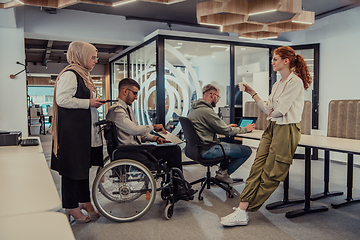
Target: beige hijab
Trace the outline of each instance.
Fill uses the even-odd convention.
[[[56,157],[59,145],[58,147],[58,106],[56,102],[56,95],[57,83],[60,77],[65,71],[70,70],[75,70],[82,78],[86,86],[90,91],[90,98],[94,97],[93,96],[93,92],[96,92],[96,88],[94,84],[90,75],[90,70],[86,68],[88,64],[93,55],[97,54],[97,49],[91,44],[79,41],[75,41],[70,43],[67,53],[67,60],[70,65],[66,66],[59,74],[56,80],[54,88],[53,107],[53,115],[51,129],[50,131],[53,137],[53,151]]]

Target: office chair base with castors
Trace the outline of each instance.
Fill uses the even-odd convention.
[[[225,155],[225,152],[222,145],[217,143],[211,144],[202,144],[197,134],[193,124],[188,118],[184,117],[179,117],[180,122],[183,129],[184,137],[186,142],[185,153],[186,156],[196,162],[206,167],[207,167],[206,177],[201,178],[189,184],[193,185],[201,182],[201,188],[199,192],[198,199],[203,201],[202,193],[205,188],[210,189],[210,185],[216,185],[220,187],[225,190],[228,194],[229,198],[233,198],[233,194],[231,193],[232,187],[228,183],[212,177],[210,169],[211,167],[223,162],[227,162],[231,160],[231,157]],[[211,159],[203,159],[201,156],[201,152],[210,148],[215,145],[219,145],[220,149],[222,150],[223,156],[217,158]]]
[[[225,190],[228,194],[229,199],[230,198],[233,198],[234,196],[231,192],[232,188],[229,183],[219,180],[214,177],[211,177],[210,166],[207,166],[207,176],[197,180],[190,183],[192,185],[199,183],[201,184],[201,187],[199,192],[198,197],[199,200],[203,200],[203,198],[202,193],[205,188],[210,189],[210,185],[216,185],[220,187]]]

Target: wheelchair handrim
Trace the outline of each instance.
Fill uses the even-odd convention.
[[[92,189],[92,194],[94,202],[98,210],[107,218],[114,221],[119,222],[124,222],[133,221],[139,218],[145,214],[149,210],[153,204],[155,200],[156,194],[156,183],[154,177],[146,166],[136,161],[128,159],[120,159],[122,160],[117,160],[107,165],[103,168],[100,171],[97,175],[94,181]],[[150,181],[147,183],[151,185],[151,189],[150,198],[148,204],[144,207],[145,208],[133,216],[124,218],[122,217],[118,217],[114,216],[107,212],[98,201],[97,193],[102,176],[111,169],[120,166],[133,166],[137,168],[143,172]]]

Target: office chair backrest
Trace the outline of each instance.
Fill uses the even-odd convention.
[[[185,117],[179,117],[180,122],[183,130],[185,141],[186,139],[185,155],[193,160],[198,160],[198,159],[200,155],[200,149],[199,147],[201,144],[200,140],[197,134],[193,124],[191,120]]]

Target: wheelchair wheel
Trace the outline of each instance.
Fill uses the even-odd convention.
[[[112,195],[109,195],[106,190],[103,186],[103,184],[105,181],[105,175],[103,175],[98,185],[99,191],[101,191],[102,194],[110,200],[115,201],[117,200],[113,198]],[[96,175],[98,175],[101,170],[102,169],[107,165],[110,163],[110,157],[108,156],[106,156],[103,161],[104,165],[103,167],[100,166],[98,167]]]
[[[165,217],[168,221],[173,215],[174,209],[174,204],[169,203],[168,205],[167,203],[167,205],[164,212]]]
[[[135,220],[141,217],[150,209],[154,202],[156,195],[156,183],[152,174],[147,167],[137,161],[126,159],[122,159],[110,163],[100,170],[95,179],[92,188],[92,194],[93,200],[97,208],[102,215],[111,220],[118,222],[126,222]]]

